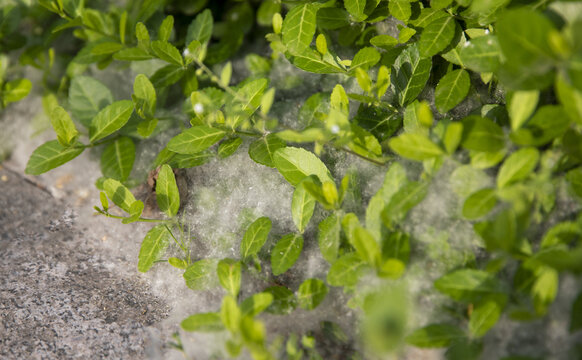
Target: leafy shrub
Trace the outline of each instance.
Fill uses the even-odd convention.
[[[582,13],[575,3],[446,0],[242,1],[229,2],[141,0],[129,1],[125,7],[114,4],[86,4],[73,0],[39,0],[40,7],[23,2],[3,8],[0,35],[3,52],[19,50],[21,64],[42,69],[45,108],[58,138],[35,149],[25,171],[36,176],[74,159],[88,148],[101,148],[101,205],[94,208],[98,213],[128,223],[139,221],[155,223],[142,242],[137,268],[143,273],[162,262],[183,270],[185,285],[196,291],[220,285],[226,292],[215,312],[193,314],[180,324],[185,331],[228,331],[225,349],[234,358],[245,348],[255,359],[320,357],[331,347],[342,347],[345,359],[399,351],[407,344],[422,348],[445,348],[448,359],[471,359],[485,352],[483,337],[502,319],[518,322],[544,318],[560,291],[560,280],[573,274],[579,283],[582,266],[581,222],[578,203],[582,194],[582,70]],[[265,216],[253,219],[239,243],[238,258],[196,258],[191,252],[190,228],[180,214],[181,198],[175,175],[176,169],[201,166],[213,158],[228,158],[249,141],[248,156],[257,163],[275,169],[294,187],[290,212],[297,230],[269,243],[272,219]],[[330,292],[342,287],[347,305],[358,310],[361,337],[349,340],[336,323],[321,323],[328,340],[305,334],[267,336],[261,317],[262,311],[288,316],[297,307],[314,312]],[[469,236],[476,245],[461,251],[451,248],[447,233],[430,233],[428,242],[415,235],[411,212],[421,212],[431,188],[452,187],[460,201],[442,211],[471,230]],[[152,165],[159,218],[144,217],[144,203],[128,189],[144,179],[131,179],[138,143],[166,134],[171,137]],[[297,121],[285,123],[271,109],[284,100],[284,93],[303,79],[290,77],[272,87],[273,65],[291,63],[296,74],[317,73],[322,83],[331,84],[332,92],[305,93]],[[410,302],[420,296],[407,287],[411,275],[431,278],[431,263],[455,258],[425,295],[444,294],[438,320],[412,321]],[[386,174],[383,184],[371,198],[358,201],[358,173],[338,178],[328,168],[338,152],[367,161]],[[115,99],[112,91],[85,71],[113,66],[148,69],[134,78],[132,99]],[[306,278],[294,289],[287,279],[306,244],[316,242],[329,269],[325,278]],[[2,105],[21,99],[30,89],[30,82],[20,79],[3,82],[8,57],[1,57]],[[582,296],[570,300],[570,332],[582,328]],[[254,277],[274,284],[242,300],[243,281]],[[249,75],[241,79],[234,66],[249,49],[245,59]],[[173,111],[181,103],[190,123],[185,125]],[[311,221],[318,206],[325,215],[317,225]],[[568,356],[580,356],[580,349],[571,348]],[[125,214],[114,212],[111,202]],[[18,28],[28,29],[27,39]]]

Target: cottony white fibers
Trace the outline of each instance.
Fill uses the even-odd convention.
[[[202,114],[204,111],[204,106],[200,103],[196,103],[193,108],[194,112],[197,114]]]

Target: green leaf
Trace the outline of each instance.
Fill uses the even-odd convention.
[[[248,82],[243,85],[237,92],[237,97],[240,99],[245,99],[242,103],[242,111],[248,116],[252,115],[260,106],[262,97],[264,92],[268,85],[268,80],[263,78],[259,78]],[[238,124],[246,118],[245,116],[237,115],[234,118],[234,126],[238,126]]]
[[[356,227],[352,233],[348,238],[350,242],[355,249],[359,256],[370,265],[376,267],[380,265],[381,255],[380,247],[372,235],[365,229],[361,227]]]
[[[260,164],[270,167],[275,167],[273,160],[275,151],[285,147],[286,143],[274,134],[268,134],[268,135],[257,140],[250,144],[248,152],[251,159]]]
[[[367,71],[379,62],[381,58],[380,54],[375,48],[371,47],[364,47],[357,52],[354,57],[351,63],[350,68],[350,73],[353,75],[357,69],[361,69]]]
[[[181,322],[181,326],[185,331],[196,332],[213,332],[225,330],[223,325],[219,313],[212,313],[201,313],[192,315],[185,319]]]
[[[501,56],[501,52],[497,38],[497,36],[492,35],[488,35],[471,39],[464,44],[459,52],[459,57],[464,65],[471,70],[478,72],[494,72],[498,70]]]
[[[428,191],[428,183],[424,182],[410,182],[402,187],[398,192],[393,195],[381,214],[382,220],[385,226],[389,228],[392,228],[406,217],[407,213],[424,199]]]
[[[528,91],[518,91],[509,94],[507,107],[511,124],[511,129],[514,131],[520,128],[534,112],[538,103],[539,95],[539,91],[535,90],[530,90]]]
[[[431,7],[427,7],[422,9],[421,8],[419,15],[410,21],[409,24],[421,29],[424,28],[437,19],[447,17],[450,15],[444,11],[439,9],[435,9]]]
[[[159,28],[158,33],[158,40],[164,41],[165,42],[169,41],[173,28],[174,23],[174,19],[172,15],[168,15],[162,22]]]
[[[234,334],[238,333],[240,325],[241,319],[241,310],[239,309],[235,299],[231,296],[226,295],[223,299],[221,308],[220,315],[222,322],[229,331]]]
[[[179,154],[195,154],[207,149],[208,148],[213,145],[224,137],[226,133],[222,130],[206,126],[207,125],[199,125],[186,130],[171,139],[167,146],[168,149]]]
[[[125,48],[112,55],[115,60],[126,61],[140,61],[153,59],[153,56],[146,51],[141,48],[137,47],[131,48]]]
[[[136,154],[135,151],[135,146],[131,138],[123,136],[117,139],[106,147],[101,157],[101,169],[103,176],[123,182],[127,180],[132,170]]]
[[[317,26],[323,29],[332,30],[338,29],[345,26],[349,26],[349,13],[345,10],[340,8],[332,7],[325,7],[318,10],[317,15]]]
[[[26,174],[35,175],[39,175],[64,164],[73,159],[82,153],[84,149],[80,143],[75,144],[77,147],[68,147],[66,148],[59,144],[58,140],[54,140],[45,143],[34,150],[34,151],[28,161],[25,171]]]
[[[2,91],[2,99],[4,102],[6,104],[19,101],[27,96],[32,88],[32,84],[30,80],[26,79],[18,79],[16,80],[10,81],[5,84]]]
[[[164,41],[156,40],[151,43],[151,47],[156,56],[161,59],[171,64],[179,66],[184,66],[183,59],[179,51],[176,47],[169,43]]]
[[[172,64],[163,67],[156,71],[151,77],[151,81],[155,88],[163,88],[171,85],[179,81],[183,77],[186,72],[184,67]]]
[[[480,302],[476,305],[471,313],[469,323],[469,330],[473,337],[482,337],[496,324],[500,317],[503,310],[502,304],[494,298],[490,298]]]
[[[284,286],[275,285],[265,289],[264,292],[272,295],[273,300],[272,304],[266,309],[267,312],[280,315],[290,314],[296,307],[296,303],[297,301],[294,293]]]
[[[267,217],[260,217],[251,224],[246,231],[243,237],[240,247],[240,254],[243,259],[247,258],[258,253],[266,241],[272,225],[271,220]]]
[[[272,24],[273,14],[281,12],[281,3],[276,0],[268,0],[262,1],[257,12],[257,23],[262,26],[271,26]]]
[[[91,77],[85,76],[75,76],[72,80],[69,90],[69,104],[73,117],[80,121],[85,126],[89,127],[92,119],[98,114],[100,110],[113,103],[113,97],[111,92],[107,87],[97,80]]]
[[[274,297],[271,293],[265,292],[260,292],[262,293],[257,293],[245,299],[241,304],[241,310],[243,316],[249,316],[253,317],[259,314],[268,308],[273,302]]]
[[[122,224],[127,224],[135,222],[139,220],[143,212],[144,208],[144,204],[142,201],[138,200],[134,202],[131,205],[129,212],[129,217],[122,219]]]
[[[315,199],[305,188],[302,184],[304,182],[300,182],[296,187],[293,193],[292,201],[291,206],[292,217],[295,224],[300,233],[303,233],[309,222],[313,214],[315,207]]]
[[[320,53],[310,48],[306,48],[299,53],[293,53],[290,57],[290,61],[297,67],[305,71],[322,74],[345,73],[345,70],[334,63],[331,63],[323,59]]]
[[[139,115],[144,118],[150,118],[154,116],[156,109],[156,105],[157,99],[155,89],[148,77],[142,74],[138,74],[134,81],[133,88],[133,92],[136,99],[143,101],[145,105],[143,111],[138,110],[138,108],[136,105],[136,109]]]
[[[397,19],[405,23],[406,24],[411,16],[412,12],[410,0],[392,0],[388,2],[389,7],[389,11],[392,16]]]
[[[112,134],[123,127],[128,122],[134,107],[132,101],[125,100],[115,102],[101,110],[91,121],[90,131],[90,135],[89,139],[92,143],[105,137]]]
[[[431,57],[442,51],[450,45],[454,38],[457,24],[453,16],[448,16],[446,17],[438,18],[430,23],[422,31],[418,45],[420,56],[425,57]]]
[[[171,257],[168,259],[168,263],[175,268],[185,270],[188,266],[187,262],[185,260],[175,257]]]
[[[513,142],[519,145],[526,146],[542,146],[563,135],[568,129],[570,125],[570,119],[567,112],[562,106],[551,105],[547,105],[539,108],[534,115],[525,126],[511,133],[510,137]],[[552,118],[552,122],[547,120]]]
[[[360,21],[365,20],[366,16],[364,12],[366,5],[366,0],[345,0],[344,5],[346,9],[356,20],[356,21]]]
[[[500,189],[514,182],[527,178],[532,171],[536,168],[540,157],[539,152],[536,148],[531,147],[529,148],[523,148],[515,152],[508,157],[500,168],[497,178],[497,184]]]
[[[116,180],[112,179],[106,179],[103,183],[103,188],[108,197],[119,207],[126,212],[130,213],[132,204],[137,201],[136,200],[133,194],[120,182]]]
[[[463,135],[462,146],[470,150],[490,152],[495,152],[501,150],[505,144],[503,131],[500,126],[489,119],[474,115],[472,115],[463,119]]]
[[[400,106],[405,106],[417,97],[424,88],[429,77],[432,66],[432,62],[430,58],[421,58],[417,43],[407,46],[396,59],[391,72],[391,80],[396,92]]]
[[[370,43],[375,46],[386,50],[390,50],[395,47],[398,43],[397,39],[391,36],[387,35],[377,35],[370,39]]]
[[[301,148],[291,147],[287,147],[276,150],[273,158],[275,167],[291,185],[296,186],[304,178],[312,174],[318,176],[319,180],[323,183],[327,181],[334,182],[333,178],[324,164],[319,158],[312,153]]]
[[[297,297],[299,306],[307,310],[312,310],[318,306],[324,299],[328,293],[328,289],[324,282],[318,279],[311,278],[304,281],[299,287]]]
[[[435,281],[435,285],[436,289],[445,294],[458,301],[473,301],[478,298],[487,295],[503,293],[501,283],[497,280],[493,274],[484,271],[471,269],[460,269],[447,274]]]
[[[340,218],[337,214],[333,213],[319,223],[318,228],[319,229],[318,236],[318,240],[320,251],[324,259],[330,263],[332,263],[337,259],[341,238],[340,239],[341,229],[341,223]]]
[[[178,212],[180,205],[180,197],[174,174],[171,167],[166,164],[161,166],[156,183],[156,199],[159,209],[169,217],[174,217]]]
[[[390,148],[399,155],[405,158],[420,161],[433,158],[444,154],[444,152],[439,146],[434,143],[425,135],[418,133],[402,133],[400,136],[390,139],[389,144]]]
[[[183,275],[187,286],[193,290],[207,290],[216,286],[217,284],[217,276],[216,272],[217,264],[216,260],[212,259],[203,259],[193,263],[187,268]]]
[[[555,31],[553,24],[542,13],[524,8],[505,11],[497,20],[496,25],[497,34],[502,52],[508,63],[515,65],[519,64],[520,68],[529,68],[533,69],[535,73],[541,73],[547,71],[553,66],[551,56],[553,52],[549,44],[549,35],[551,31]]]
[[[228,291],[233,297],[237,296],[240,290],[241,282],[241,262],[231,259],[222,259],[217,266],[217,273],[219,281],[222,287]]]
[[[303,247],[303,237],[298,234],[287,234],[278,241],[271,253],[271,264],[273,275],[277,276],[285,272],[295,264],[300,254]]]
[[[356,253],[350,253],[341,257],[333,263],[327,275],[327,281],[330,286],[346,286],[348,287],[356,285],[366,265]]]
[[[458,69],[450,72],[441,79],[437,85],[435,92],[435,104],[437,108],[442,114],[457,106],[467,95],[471,84],[468,72],[462,69]]]
[[[308,3],[303,5],[299,5],[290,10],[285,17],[282,28],[282,40],[287,48],[287,50],[294,54],[300,53],[304,50],[309,47],[315,33],[316,27],[316,18],[317,6],[314,4]]]
[[[115,53],[124,48],[125,47],[121,44],[117,42],[101,42],[90,48],[90,53],[93,55],[109,55]]]
[[[391,233],[387,236],[383,237],[382,242],[382,259],[397,259],[404,264],[408,263],[410,255],[410,235],[400,231],[396,231]]]
[[[60,144],[64,147],[69,146],[74,143],[77,138],[79,134],[71,118],[67,112],[61,106],[55,106],[53,110],[50,115],[50,120],[53,127],[57,135],[57,139]]]
[[[187,32],[185,44],[188,45],[193,41],[196,40],[203,44],[208,43],[211,37],[213,28],[213,18],[210,9],[206,9],[198,14],[189,26]]]
[[[563,106],[571,120],[579,124],[582,124],[582,91],[569,84],[562,75],[559,75],[556,80],[555,85],[555,90],[557,94],[558,98],[560,102]]]
[[[138,270],[145,273],[152,267],[155,261],[159,259],[165,252],[169,244],[170,234],[167,227],[164,225],[157,225],[148,232],[141,245],[141,246],[138,258]]]
[[[230,156],[235,153],[238,148],[239,148],[243,141],[242,138],[238,137],[234,137],[223,142],[219,145],[217,152],[220,158],[226,158]]]
[[[463,126],[462,123],[456,122],[452,122],[447,125],[442,141],[445,148],[448,154],[453,154],[456,150],[460,143],[462,139]]]
[[[432,324],[416,330],[406,337],[406,342],[417,347],[424,348],[436,348],[447,347],[454,341],[464,338],[464,334],[462,330],[455,326],[446,324]]]
[[[488,189],[482,189],[472,194],[465,200],[462,211],[463,216],[468,219],[472,220],[486,215],[494,208],[497,203],[496,193],[494,189],[486,188]]]

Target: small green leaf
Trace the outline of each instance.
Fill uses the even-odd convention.
[[[238,333],[240,325],[241,319],[241,311],[238,306],[235,299],[231,296],[228,295],[223,298],[220,314],[221,320],[224,325],[230,332],[234,334]]]
[[[406,24],[411,16],[412,12],[411,5],[410,1],[406,0],[392,0],[388,2],[389,7],[389,11],[392,16]]]
[[[98,114],[100,110],[113,103],[113,97],[111,92],[107,87],[97,80],[91,77],[85,76],[74,76],[69,89],[69,97],[68,99],[71,112],[74,118],[78,120],[84,125],[88,127],[94,117]]]
[[[540,155],[538,150],[535,148],[529,147],[531,148],[523,148],[510,155],[504,162],[499,171],[497,179],[497,184],[500,189],[511,183],[527,178],[531,172],[535,169],[538,163]]]
[[[261,113],[266,116],[269,112],[275,98],[275,88],[271,88],[262,96],[260,105]]]
[[[257,293],[245,299],[241,304],[241,310],[243,316],[251,316],[253,317],[259,314],[268,308],[273,302],[274,297],[271,293],[265,292],[260,292],[262,293]]]
[[[345,0],[344,5],[346,9],[356,20],[356,21],[360,21],[365,20],[366,16],[364,12],[366,5],[366,0]]]
[[[497,199],[495,190],[487,188],[488,189],[482,189],[472,194],[465,200],[462,211],[463,216],[468,219],[472,220],[486,215],[494,208],[497,203]]]
[[[316,48],[319,53],[323,55],[326,55],[328,52],[327,42],[326,38],[323,34],[319,34],[316,38]]]
[[[573,333],[581,329],[582,329],[582,292],[580,292],[574,301],[572,305],[572,309],[570,313],[571,314],[570,321],[570,325],[569,329],[570,333]]]
[[[290,53],[300,53],[310,45],[316,30],[316,17],[317,7],[315,4],[307,3],[308,4],[299,5],[290,10],[285,17],[282,27],[282,40]]]
[[[380,53],[373,47],[364,47],[357,52],[354,57],[351,63],[350,68],[350,74],[354,74],[357,69],[361,69],[367,71],[379,62],[381,57]]]
[[[276,244],[271,253],[271,263],[273,274],[276,276],[284,273],[295,264],[301,253],[303,246],[303,236],[296,234],[289,234],[282,237]]]
[[[226,87],[229,86],[232,74],[232,64],[229,60],[226,64],[222,69],[220,77],[220,81],[221,85]]]
[[[503,310],[503,304],[493,297],[478,302],[471,313],[469,323],[469,330],[473,337],[482,337],[496,324],[500,317]]]
[[[390,139],[389,144],[390,148],[399,155],[405,158],[420,161],[433,158],[444,154],[444,152],[439,146],[434,143],[425,135],[418,133],[404,133],[397,137]]]
[[[179,154],[195,154],[205,150],[223,138],[226,133],[222,130],[206,126],[207,125],[198,125],[184,131],[170,140],[167,146],[168,149]]]
[[[404,219],[410,210],[422,201],[425,197],[428,191],[428,183],[424,182],[411,182],[406,184],[397,192],[393,195],[381,214],[384,225],[390,229]]]
[[[213,28],[213,20],[212,13],[210,9],[206,9],[198,14],[189,26],[187,32],[185,44],[188,45],[193,41],[196,40],[203,44],[208,43],[211,37]]]
[[[180,205],[180,197],[174,174],[170,166],[166,164],[161,166],[156,183],[156,199],[159,209],[169,217],[174,217],[178,212]]]
[[[142,74],[138,74],[134,81],[133,90],[135,98],[143,101],[145,105],[143,110],[146,111],[142,111],[136,107],[138,114],[144,118],[150,118],[154,116],[156,110],[156,106],[157,98],[154,86],[148,78],[148,77]]]
[[[34,151],[28,161],[25,171],[26,174],[35,175],[39,175],[66,163],[70,161],[82,153],[84,149],[80,143],[75,144],[80,147],[68,147],[66,148],[59,144],[58,140],[54,140],[45,143],[34,150]]]
[[[372,266],[380,266],[381,254],[380,247],[372,235],[365,229],[361,227],[354,228],[352,235],[354,236],[349,237],[350,242],[354,247],[361,258],[367,262]]]
[[[431,57],[442,51],[450,45],[455,35],[457,25],[455,19],[451,16],[437,18],[425,27],[422,31],[418,45],[420,56],[425,57]]]
[[[157,225],[148,232],[142,243],[138,258],[138,270],[141,272],[146,272],[153,266],[154,262],[160,258],[165,252],[169,244],[170,234],[166,226],[164,225]]]
[[[107,211],[109,208],[109,203],[108,199],[106,195],[102,190],[100,193],[100,200],[103,210]]]
[[[196,332],[213,332],[225,330],[221,320],[220,314],[216,313],[200,313],[198,314],[192,315],[187,318],[181,322],[181,326],[185,331]]]
[[[468,72],[462,69],[458,69],[447,74],[438,82],[435,92],[435,104],[437,108],[441,113],[445,113],[460,103],[467,95],[469,91],[471,83],[470,82],[470,78]]]
[[[174,23],[174,19],[172,15],[168,15],[162,22],[159,28],[158,35],[158,40],[160,40],[165,42],[169,41],[173,28]]]
[[[168,259],[168,263],[175,268],[185,270],[188,266],[187,262],[185,260],[175,257],[171,257]]]
[[[129,212],[129,217],[122,219],[122,224],[127,224],[135,222],[139,220],[143,212],[144,208],[144,203],[140,200],[134,201],[131,205]]]
[[[468,68],[474,71],[481,72],[494,72],[498,70],[501,56],[501,52],[497,38],[495,35],[488,35],[471,39],[463,45],[459,52],[459,56],[462,63]]]
[[[501,283],[496,279],[494,275],[484,271],[469,269],[461,269],[445,275],[434,282],[436,289],[456,300],[461,301],[473,301],[478,298],[486,295],[503,293]]]
[[[183,59],[178,49],[170,43],[158,40],[151,42],[151,47],[156,56],[161,59],[171,64],[179,66],[184,66]]]
[[[223,259],[218,263],[217,268],[217,272],[218,278],[222,287],[226,289],[233,297],[237,296],[240,290],[241,280],[241,262],[231,259]]]
[[[324,299],[328,293],[328,289],[324,282],[318,279],[311,278],[304,281],[299,287],[297,297],[299,306],[307,310],[312,310],[318,306]]]
[[[297,67],[302,70],[314,73],[322,74],[345,73],[345,70],[337,65],[335,62],[331,62],[324,60],[319,52],[310,48],[306,48],[299,53],[295,53],[290,57],[290,61]]]
[[[495,152],[501,150],[505,144],[503,131],[500,126],[489,119],[474,115],[466,117],[462,120],[463,124],[463,135],[462,146],[470,150],[490,152]]]
[[[535,90],[528,91],[517,91],[509,94],[507,107],[511,123],[511,129],[514,131],[520,128],[528,119],[533,113],[538,103],[539,95],[539,91]]]
[[[112,134],[123,127],[128,122],[134,107],[132,101],[125,100],[115,102],[101,110],[91,121],[90,132],[90,142],[94,142]]]
[[[318,10],[317,15],[317,26],[323,29],[333,30],[338,29],[345,26],[348,26],[350,22],[349,17],[349,13],[345,10],[340,8],[332,7],[323,7]]]
[[[448,154],[453,154],[456,150],[460,143],[462,139],[463,127],[462,123],[456,122],[450,122],[447,126],[443,139],[443,144]]]
[[[243,259],[247,258],[258,253],[266,241],[272,225],[271,220],[267,217],[260,217],[251,224],[246,231],[243,237],[240,247],[240,254]]]
[[[123,182],[127,180],[132,170],[135,159],[135,146],[131,138],[123,136],[117,139],[106,147],[101,157],[101,169],[103,176]]]
[[[243,141],[242,138],[238,137],[234,137],[223,142],[219,145],[218,150],[217,152],[220,158],[226,158],[230,156],[235,153],[238,148],[239,148]]]
[[[546,105],[539,108],[531,119],[522,127],[511,133],[510,137],[513,142],[519,145],[526,146],[539,146],[544,145],[561,136],[568,130],[571,121],[566,110],[562,106],[554,105]],[[552,119],[552,121],[547,121],[547,119]]]
[[[405,50],[401,52],[395,61],[391,73],[391,81],[395,89],[396,94],[398,94],[398,101],[400,106],[404,106],[411,102],[420,94],[429,78],[432,66],[432,62],[430,58],[424,58],[420,56],[417,43],[408,46]]]
[[[318,176],[318,177],[322,183],[326,181],[334,182],[333,178],[324,164],[317,156],[310,152],[301,148],[291,147],[287,147],[276,150],[273,157],[275,167],[288,182],[295,186],[304,178],[312,174]]]
[[[155,88],[163,88],[171,85],[179,81],[184,75],[187,71],[181,66],[170,64],[159,69],[152,75],[150,79]]]
[[[370,39],[370,43],[375,46],[386,50],[390,50],[395,47],[398,43],[397,39],[391,36],[387,35],[377,35]]]
[[[193,290],[207,290],[216,286],[218,281],[216,272],[217,264],[216,260],[207,258],[195,262],[187,268],[183,275],[187,286]]]
[[[356,285],[361,274],[366,265],[356,253],[350,253],[341,257],[333,263],[327,275],[327,281],[330,286],[346,286],[348,287]]]
[[[32,88],[32,84],[30,80],[26,79],[18,79],[6,83],[3,88],[2,93],[2,99],[5,104],[19,101],[26,97],[30,92]]]
[[[340,218],[337,214],[333,213],[318,224],[319,233],[318,231],[318,240],[320,251],[324,259],[330,263],[332,263],[337,259],[341,238],[340,239],[341,229],[341,223]]]
[[[257,140],[250,144],[248,152],[250,157],[256,162],[263,165],[270,167],[275,167],[273,160],[274,155],[275,151],[286,146],[286,143],[274,134],[270,134]]]
[[[267,312],[280,315],[290,314],[296,307],[297,300],[293,292],[284,286],[275,285],[265,289],[264,292],[272,295],[273,301],[271,305],[266,309]]]
[[[120,182],[116,180],[112,179],[106,179],[103,183],[103,188],[108,197],[118,206],[123,210],[130,213],[131,207],[136,200],[133,194]]]
[[[280,1],[276,0],[268,0],[262,1],[257,12],[257,23],[262,26],[271,26],[272,22],[273,14],[280,13],[281,9],[281,5]]]
[[[112,55],[115,60],[126,61],[141,61],[155,58],[146,51],[141,48],[137,47],[131,48],[125,48]]]
[[[417,347],[424,348],[436,348],[447,347],[453,342],[458,340],[464,338],[464,334],[462,330],[455,326],[446,324],[432,324],[416,330],[406,337],[406,342]]]
[[[303,181],[296,186],[293,194],[291,206],[292,217],[295,224],[300,233],[303,233],[311,218],[313,214],[315,207],[315,200],[313,196],[308,192],[303,185]]]
[[[71,118],[67,112],[60,106],[55,106],[53,110],[50,115],[50,120],[53,127],[57,135],[57,139],[62,146],[65,147],[69,146],[74,143],[77,138],[79,134]]]

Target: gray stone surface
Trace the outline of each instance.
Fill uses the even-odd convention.
[[[122,274],[109,266],[102,251],[92,243],[96,241],[75,223],[76,215],[60,200],[53,198],[49,192],[33,184],[17,173],[0,168],[0,295],[0,359],[140,359],[145,358],[150,339],[159,339],[161,328],[158,324],[167,316],[169,309],[161,300],[152,295],[147,285],[129,272]]]

